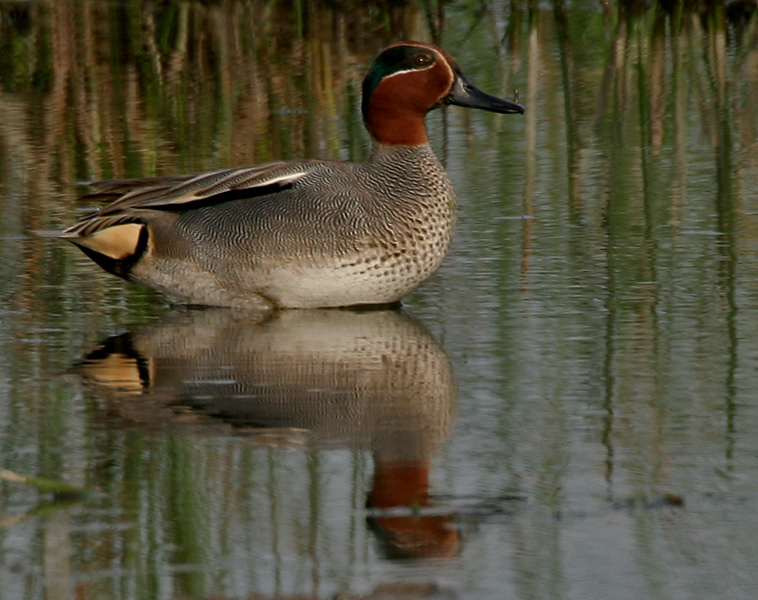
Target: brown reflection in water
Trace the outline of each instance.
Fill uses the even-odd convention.
[[[649,105],[647,117],[648,135],[649,144],[655,153],[662,147],[664,132],[664,118],[667,99],[667,91],[665,83],[666,49],[666,16],[659,7],[655,7],[652,12],[652,26],[650,34],[649,49],[646,61],[649,65],[648,70]],[[641,65],[645,62],[641,60]]]
[[[429,496],[429,481],[430,465],[428,460],[414,461],[376,460],[371,492],[366,505],[373,509],[380,509],[380,514],[371,516],[369,522],[379,538],[387,556],[393,558],[439,558],[456,556],[459,548],[459,534],[451,515],[424,515],[421,510],[434,505]],[[389,513],[399,507],[411,508],[414,514],[406,515],[381,514],[382,509]]]
[[[674,172],[675,176],[672,182],[670,223],[675,226],[680,224],[684,207],[686,203],[687,129],[687,109],[688,89],[686,77],[688,35],[685,30],[682,16],[680,12],[671,22],[672,66],[671,85],[673,97],[673,124],[674,130],[672,143],[674,151]]]
[[[212,309],[176,311],[161,323],[107,339],[74,369],[105,407],[108,415],[133,426],[204,435],[245,436],[256,444],[313,449],[344,447],[369,450],[374,460],[374,475],[368,503],[373,512],[370,521],[388,557],[454,556],[459,546],[453,514],[424,514],[434,503],[429,494],[430,462],[450,433],[457,394],[451,363],[436,341],[416,322],[398,311],[286,311],[269,318],[260,314],[258,323],[249,312]]]

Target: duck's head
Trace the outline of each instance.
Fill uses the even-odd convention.
[[[382,51],[373,62],[363,83],[362,111],[365,124],[374,139],[382,144],[411,146],[428,143],[424,122],[425,114],[435,108],[451,104],[502,113],[524,113],[524,108],[519,104],[487,94],[475,86],[465,77],[454,59],[443,49],[434,45],[417,42],[403,42],[391,46]]]

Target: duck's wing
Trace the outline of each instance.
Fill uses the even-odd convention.
[[[79,200],[108,201],[111,203],[84,215],[77,223],[61,231],[37,231],[45,237],[74,238],[84,237],[107,228],[127,223],[141,223],[139,211],[144,209],[174,211],[178,212],[240,198],[253,198],[290,188],[294,182],[311,172],[320,163],[316,161],[304,162],[278,162],[252,167],[222,170],[200,174],[132,179],[113,179],[94,182],[90,184],[96,190]]]
[[[200,174],[120,180],[116,179],[100,181],[89,184],[96,190],[80,199],[111,202],[107,205],[84,215],[77,223],[63,230],[36,231],[36,235],[66,239],[83,248],[93,259],[98,260],[89,250],[113,260],[122,261],[138,255],[140,247],[144,246],[144,237],[147,224],[144,211],[182,212],[193,208],[226,202],[234,199],[259,197],[287,189],[319,165],[319,161],[277,162],[253,167],[224,170]]]
[[[97,190],[82,199],[113,200],[110,204],[99,211],[102,216],[129,208],[141,208],[175,210],[186,210],[190,204],[200,203],[204,205],[223,202],[236,198],[245,198],[268,194],[290,187],[294,182],[307,174],[318,163],[314,162],[310,164],[305,162],[298,163],[278,162],[253,167],[230,169],[194,175],[161,177],[130,180],[106,180],[90,184]]]

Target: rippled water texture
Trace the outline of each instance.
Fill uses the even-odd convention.
[[[758,23],[749,0],[696,12],[686,3],[539,2],[369,5],[343,2],[56,2],[0,2],[0,599],[445,598],[753,599],[758,585],[758,190]],[[447,109],[428,116],[430,136],[459,193],[460,217],[454,247],[440,271],[394,311],[295,311],[269,317],[244,312],[172,308],[161,295],[108,276],[70,245],[31,234],[73,222],[90,204],[76,202],[84,180],[199,171],[303,156],[359,160],[370,145],[359,116],[360,82],[379,48],[403,37],[441,41],[476,85],[525,104],[525,116]],[[87,488],[87,495],[47,492],[45,484]]]

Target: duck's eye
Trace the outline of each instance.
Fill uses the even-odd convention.
[[[413,57],[413,63],[414,67],[418,68],[422,68],[431,65],[434,61],[433,56],[429,54],[418,54]]]

